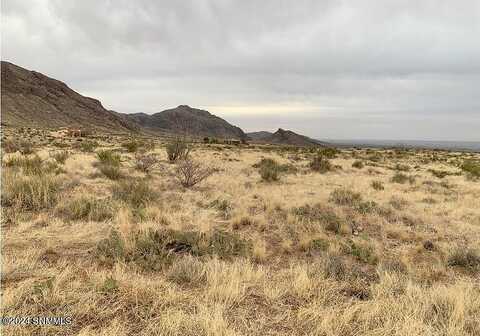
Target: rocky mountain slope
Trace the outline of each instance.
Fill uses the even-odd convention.
[[[154,132],[169,132],[179,134],[187,134],[191,136],[207,136],[227,139],[231,138],[238,139],[247,139],[246,134],[238,127],[232,125],[223,119],[212,114],[204,110],[193,108],[187,105],[180,105],[180,106],[150,115],[143,113],[131,114],[127,116],[147,131]]]
[[[98,100],[83,96],[71,89],[64,83],[37,72],[28,70],[8,62],[1,61],[1,100],[2,124],[8,126],[14,126],[45,127],[52,128],[65,126],[74,127],[80,127],[111,132],[129,132],[138,130],[137,126],[122,115],[105,109]]]
[[[276,132],[273,133],[265,131],[247,133],[248,137],[254,141],[262,143],[276,144],[281,145],[287,145],[307,147],[311,146],[328,145],[322,142],[296,133],[292,131],[279,128]]]

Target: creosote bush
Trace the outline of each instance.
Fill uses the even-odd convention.
[[[358,160],[356,161],[354,161],[352,165],[353,168],[362,169],[364,166],[363,162]]]
[[[166,150],[168,158],[168,160],[172,163],[177,162],[175,161],[187,159],[190,153],[191,149],[190,145],[187,143],[186,139],[178,138],[176,138],[169,142],[166,146]]]
[[[119,154],[111,150],[101,150],[97,152],[97,157],[101,164],[106,165],[116,166],[120,166],[121,158]]]
[[[280,166],[275,160],[267,158],[268,159],[262,159],[259,164],[258,162],[259,172],[261,177],[263,181],[269,182],[278,181],[280,178]]]
[[[113,187],[113,197],[122,201],[136,208],[143,207],[149,202],[157,199],[158,195],[150,186],[146,180],[140,179],[126,179],[119,182]]]
[[[361,202],[362,201],[362,197],[360,193],[352,191],[352,190],[341,188],[343,189],[335,189],[330,195],[330,196],[329,200],[334,203],[338,205],[349,206],[354,206]]]
[[[415,183],[415,179],[413,176],[409,176],[405,174],[398,172],[394,174],[395,175],[391,178],[391,182],[395,183],[404,184],[408,182],[411,184]]]
[[[117,180],[121,178],[122,176],[120,169],[120,167],[115,165],[101,164],[98,168],[103,175],[109,179],[113,180]]]
[[[476,272],[480,272],[480,254],[475,250],[471,248],[456,248],[448,258],[448,266],[456,266],[464,268],[470,271]]]
[[[466,172],[469,177],[473,179],[477,179],[480,178],[480,162],[472,160],[465,160],[461,166],[460,168],[465,172]]]
[[[82,152],[93,152],[98,145],[98,142],[89,140],[85,140],[81,142],[80,142],[78,146]]]
[[[135,140],[132,139],[132,140],[127,141],[123,143],[122,142],[122,147],[126,149],[128,153],[129,152],[132,153],[136,152],[139,148],[140,147],[140,143]]]
[[[378,181],[372,181],[371,185],[373,189],[377,190],[378,191],[384,190],[385,189],[383,184],[382,182],[377,180]]]
[[[334,168],[330,162],[325,156],[321,155],[316,155],[310,163],[310,168],[314,171],[320,173],[325,173],[333,170]]]
[[[97,199],[91,196],[86,196],[82,195],[74,198],[61,205],[58,210],[58,213],[71,220],[80,220],[103,221],[112,218],[114,213],[114,206],[111,200],[107,199]]]
[[[177,179],[183,187],[189,188],[194,186],[199,183],[211,176],[216,170],[210,167],[205,167],[199,162],[197,162],[189,158],[179,161],[175,171],[175,175]]]

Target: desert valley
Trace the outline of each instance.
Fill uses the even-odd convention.
[[[184,105],[154,114],[123,114],[105,109],[98,100],[81,96],[62,82],[2,61],[2,316],[69,316],[72,320],[68,325],[3,325],[3,335],[420,335],[480,335],[480,153],[422,149],[337,147],[288,131],[248,133],[211,113]]]

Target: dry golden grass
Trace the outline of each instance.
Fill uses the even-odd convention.
[[[59,169],[50,169],[37,174],[26,174],[25,167],[17,163],[5,164],[20,153],[4,154],[2,194],[14,195],[3,201],[2,238],[2,316],[71,316],[74,322],[67,326],[3,326],[3,335],[330,335],[480,335],[480,182],[466,177],[459,168],[465,158],[480,160],[480,154],[421,151],[343,150],[330,160],[331,170],[319,172],[311,171],[310,164],[317,154],[306,151],[264,146],[235,147],[197,144],[191,153],[194,160],[215,169],[214,175],[190,188],[183,188],[174,175],[177,164],[170,164],[163,143],[147,150],[158,162],[147,173],[137,169],[135,152],[122,146],[128,138],[95,139],[100,144],[96,150],[112,150],[120,154],[118,181],[109,179],[99,172],[98,156],[73,142],[61,147],[69,153]],[[279,181],[263,181],[256,166],[263,158],[273,158],[281,167]],[[37,135],[34,150],[44,164],[54,161],[50,153],[58,148]],[[390,180],[397,172],[407,175],[406,183],[395,183]]]

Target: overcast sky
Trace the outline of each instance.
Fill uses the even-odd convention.
[[[298,1],[194,0],[188,1],[74,0],[2,0],[2,59],[45,74],[65,82],[77,92],[100,99],[105,107],[120,112],[141,112],[152,113],[183,104],[208,110],[249,131],[287,128],[316,138],[351,139],[480,140],[480,0],[458,0]]]

